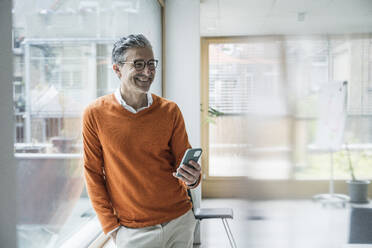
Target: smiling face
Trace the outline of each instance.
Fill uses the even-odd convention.
[[[147,64],[143,70],[137,70],[134,66],[133,62],[137,60],[143,60],[146,62],[154,59],[153,52],[151,48],[146,47],[144,48],[132,48],[126,51],[126,58],[125,62],[130,62],[128,63],[118,65],[114,64],[113,68],[116,73],[119,77],[121,81],[121,87],[124,91],[132,93],[146,93],[148,92],[153,81],[155,76],[155,69],[150,70]]]

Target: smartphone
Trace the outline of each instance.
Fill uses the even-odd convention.
[[[200,148],[190,148],[186,150],[181,162],[179,166],[183,165],[181,164],[186,164],[190,166],[193,166],[190,164],[188,164],[188,161],[192,160],[196,162],[198,162],[199,159],[202,153],[202,149]],[[181,177],[177,170],[176,175],[177,177]]]

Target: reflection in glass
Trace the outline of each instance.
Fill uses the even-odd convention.
[[[283,179],[288,178],[290,166],[290,120],[287,116],[288,110],[282,79],[282,56],[280,52],[280,43],[273,39],[264,39],[243,43],[232,43],[210,44],[209,49],[209,106],[224,113],[209,124],[209,176],[246,176],[259,179]]]
[[[248,37],[243,41],[231,43],[210,43],[209,48],[209,106],[224,114],[212,119],[209,123],[209,176],[245,176],[256,179],[329,179],[329,152],[314,148],[314,141],[317,131],[319,100],[319,91],[323,85],[330,81],[337,80],[348,81],[347,120],[343,142],[348,143],[360,178],[371,178],[372,172],[368,166],[372,161],[372,138],[371,134],[372,100],[371,74],[372,56],[372,41],[369,35],[355,35],[341,36],[327,36],[300,37],[294,36]],[[344,150],[335,155],[335,179],[344,179],[349,178]]]
[[[112,93],[118,86],[119,82],[111,67],[111,51],[113,42],[120,37],[133,33],[143,33],[152,42],[154,53],[161,56],[161,8],[157,0],[118,0],[36,1],[14,0],[13,5],[13,20],[14,86],[14,110],[15,120],[14,133],[15,145],[14,149],[17,162],[17,230],[19,248],[59,247],[96,216],[84,188],[83,171],[81,129],[81,115],[85,106],[100,96]],[[157,76],[152,89],[155,94],[161,95],[161,63],[159,63]]]

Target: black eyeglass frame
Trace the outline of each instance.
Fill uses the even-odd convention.
[[[125,62],[118,62],[121,64],[133,64],[135,69],[138,71],[140,71],[144,70],[146,66],[151,70],[155,70],[157,68],[158,64],[159,61],[156,59],[151,59],[146,62],[146,61],[142,59],[139,59],[137,60]],[[137,68],[136,66],[136,62],[140,62],[138,61],[144,62],[144,66],[140,68]],[[149,66],[149,62],[155,62],[155,66],[156,67],[152,68]]]

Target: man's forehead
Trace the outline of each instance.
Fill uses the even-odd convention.
[[[129,58],[135,59],[140,58],[153,58],[153,52],[151,48],[146,47],[144,48],[131,48],[126,51],[126,57]]]

